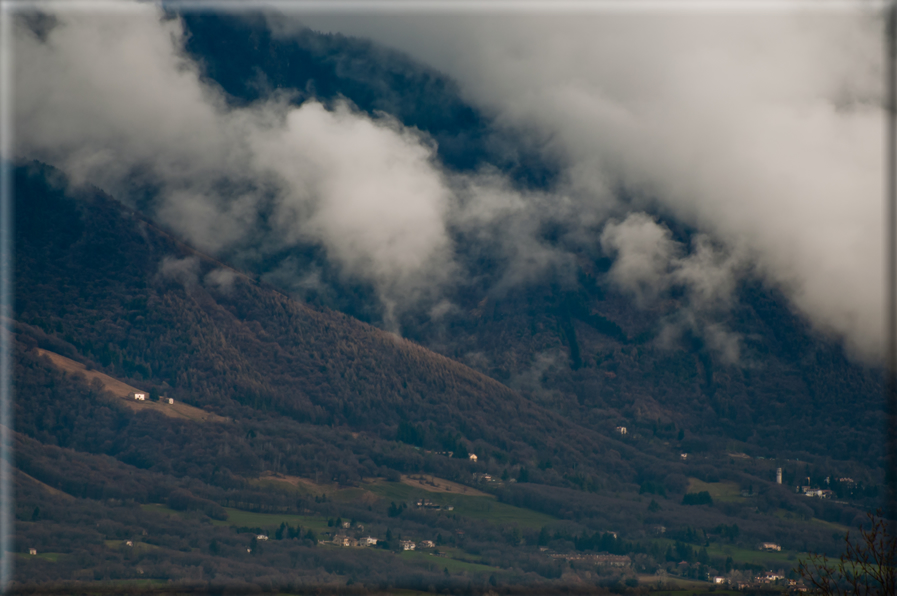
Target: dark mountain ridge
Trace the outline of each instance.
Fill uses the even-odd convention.
[[[412,586],[495,581],[535,584],[570,580],[571,565],[538,553],[541,542],[562,553],[604,550],[641,556],[638,569],[649,571],[677,560],[650,533],[661,526],[685,540],[679,548],[694,576],[726,568],[725,559],[696,554],[724,528],[739,527],[736,543],[748,547],[771,536],[796,553],[811,546],[832,552],[838,544],[829,524],[853,524],[876,498],[874,470],[855,462],[823,460],[805,463],[736,459],[712,450],[682,460],[678,452],[695,439],[674,424],[655,419],[621,436],[611,418],[583,420],[563,404],[537,403],[467,366],[340,313],[297,303],[183,244],[96,188],[71,188],[57,170],[34,163],[16,169],[16,391],[18,543],[61,555],[62,565],[30,558],[20,561],[22,578],[73,579],[86,569],[95,580],[149,577],[196,581],[195,567],[224,583],[263,577],[277,585],[342,585],[353,578]],[[446,574],[438,567],[376,562],[377,552],[321,549],[314,542],[337,517],[359,520],[389,546],[388,535],[438,536],[460,561],[475,556],[487,573]],[[226,416],[234,422],[196,422],[129,410],[84,377],[62,373],[33,348],[57,351],[131,384]],[[416,511],[401,475],[423,473],[448,479],[496,497],[455,497],[459,514]],[[770,482],[775,463],[785,463],[788,484],[805,471],[817,483],[824,476],[851,475],[856,484],[836,487],[849,504],[810,499]],[[301,520],[303,540],[247,545],[247,533],[272,532],[284,517]],[[725,501],[695,508],[682,498],[701,481],[736,494]],[[304,479],[306,490],[269,482],[278,476]],[[600,574],[589,579],[596,587],[621,576]],[[260,515],[259,527],[237,521],[248,513]],[[504,518],[476,517],[501,505]],[[647,402],[624,403],[623,407],[643,408]],[[167,515],[186,516],[173,526]],[[739,487],[754,496],[737,497]]]
[[[571,449],[583,451],[575,460],[600,458],[610,450],[629,450],[590,430],[579,427],[523,398],[495,380],[401,338],[332,311],[312,309],[262,287],[173,240],[108,197],[87,189],[72,197],[43,185],[46,167],[17,170],[18,267],[17,320],[61,337],[93,366],[144,385],[156,386],[167,395],[235,419],[251,411],[287,416],[301,423],[347,427],[393,439],[399,421],[424,426],[438,422],[438,435],[461,435],[466,448],[501,452],[564,459]],[[212,272],[233,275],[226,286]]]
[[[815,333],[776,290],[749,276],[738,287],[731,309],[714,316],[742,342],[739,362],[722,359],[697,328],[687,328],[665,345],[658,339],[691,305],[679,287],[649,305],[636,305],[609,282],[610,256],[572,242],[562,224],[545,224],[544,240],[573,254],[571,269],[503,288],[501,257],[485,244],[467,243],[457,229],[458,260],[471,275],[445,296],[458,307],[436,322],[424,311],[404,314],[401,337],[380,330],[374,287],[346,277],[315,244],[253,258],[233,253],[205,255],[152,222],[153,188],[131,210],[95,187],[75,188],[53,167],[35,163],[16,168],[16,313],[16,332],[17,550],[33,544],[54,557],[20,557],[22,581],[134,579],[239,582],[277,587],[361,585],[363,590],[437,587],[473,594],[503,584],[581,585],[624,592],[638,573],[665,572],[688,577],[789,566],[806,550],[837,552],[840,536],[880,503],[881,390],[879,372],[849,360],[839,345]],[[236,106],[255,101],[276,90],[297,91],[294,101],[347,99],[372,116],[380,110],[433,136],[446,167],[464,172],[491,164],[523,187],[550,188],[557,171],[529,149],[511,152],[487,118],[461,101],[453,82],[409,59],[362,41],[306,31],[289,41],[274,38],[261,20],[187,12],[188,52]],[[35,347],[63,354],[129,384],[226,416],[234,422],[195,422],[128,410],[99,384],[55,368]],[[336,518],[364,524],[388,549],[354,550],[316,545],[325,532],[336,535]],[[322,271],[323,291],[303,295],[271,273],[287,258]],[[466,498],[409,487],[407,476],[429,474],[487,494]],[[445,552],[437,564],[396,553],[399,536],[434,539]],[[631,556],[626,571],[581,566],[562,557],[603,552]],[[414,507],[421,498],[454,499],[454,512]],[[758,542],[780,541],[782,557],[756,558]],[[832,499],[809,498],[793,490],[798,485],[830,488]],[[685,245],[694,231],[659,216]],[[776,467],[783,468],[783,486],[774,484]]]
[[[861,457],[866,465],[881,466],[883,395],[880,370],[847,358],[842,345],[814,329],[790,307],[782,292],[748,273],[742,278],[727,310],[709,314],[706,323],[731,333],[739,345],[739,358],[733,362],[709,345],[701,328],[683,323],[681,313],[692,308],[681,287],[673,287],[652,304],[636,306],[630,296],[622,293],[606,278],[613,261],[596,246],[584,246],[570,237],[562,222],[545,222],[542,240],[576,257],[572,271],[548,271],[538,279],[509,288],[500,286],[504,271],[498,250],[455,229],[456,257],[467,275],[457,286],[445,290],[445,298],[458,307],[434,322],[427,309],[403,313],[401,335],[492,377],[565,416],[607,429],[620,425],[645,428],[671,423],[687,434],[690,451],[741,449],[762,457],[808,457],[812,454],[846,460]],[[328,100],[343,96],[371,115],[380,110],[433,136],[446,167],[470,170],[485,166],[499,169],[522,188],[553,188],[558,170],[538,148],[522,149],[521,158],[509,161],[494,147],[525,146],[521,139],[504,138],[487,116],[462,102],[455,82],[399,53],[364,40],[303,30],[291,36],[274,36],[262,16],[187,13],[180,15],[189,34],[186,51],[201,65],[205,76],[236,102],[253,102],[276,90],[295,90],[298,103],[309,97]],[[375,324],[380,323],[375,290],[340,273],[321,251],[309,245],[255,260],[229,255],[245,269],[305,301],[337,310]],[[296,268],[319,271],[326,289],[308,291],[273,273],[287,257]],[[696,230],[648,206],[677,242],[688,246]],[[627,202],[626,188],[621,188],[621,201]],[[528,180],[526,171],[542,181]],[[227,57],[242,56],[236,64]]]

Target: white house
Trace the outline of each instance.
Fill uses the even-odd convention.
[[[173,404],[174,402],[173,398],[166,398],[168,404]]]
[[[477,457],[475,454],[470,454],[469,457],[470,461],[475,462],[476,462],[478,458]]]
[[[129,547],[133,547],[133,542],[130,540],[129,540],[125,542],[125,545]]]
[[[415,546],[416,546],[414,542],[409,540],[403,540],[399,543],[403,546],[403,550],[415,550]]]
[[[32,555],[36,555],[37,553],[36,549],[34,548],[29,548],[29,554]]]
[[[428,540],[423,540],[425,541],[421,541],[418,545],[422,548],[434,548],[436,544],[432,541]]]
[[[368,536],[366,537],[361,539],[360,542],[363,546],[374,546],[378,543],[378,539]]]
[[[628,431],[626,427],[622,426],[618,426],[615,430],[621,435],[626,435]]]
[[[269,539],[267,535],[260,534],[256,536],[257,541],[258,540],[267,540]]]
[[[761,543],[758,550],[773,551],[781,551],[781,546],[775,543]]]
[[[134,399],[138,401],[145,401],[149,395],[145,392],[138,391],[136,392],[130,392],[129,397]]]

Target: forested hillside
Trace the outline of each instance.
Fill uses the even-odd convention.
[[[582,473],[613,472],[614,481],[634,482],[635,470],[608,452],[628,449],[527,401],[496,381],[419,346],[338,313],[306,307],[176,243],[96,189],[84,189],[73,198],[44,184],[45,168],[20,169],[16,189],[22,199],[16,212],[19,234],[17,321],[64,339],[78,357],[113,376],[131,378],[133,383],[234,419],[248,416],[285,416],[297,422],[349,428],[392,440],[401,421],[420,429],[418,443],[429,448],[484,453],[516,466],[529,461],[556,461],[559,471],[546,473],[557,478],[575,465]],[[312,471],[294,468],[289,457],[282,457],[278,471],[295,473]]]
[[[880,371],[847,357],[842,346],[792,311],[781,291],[748,274],[735,289],[730,309],[716,315],[715,325],[737,341],[740,355],[734,362],[691,326],[680,327],[690,311],[687,296],[675,288],[654,305],[637,304],[607,280],[612,256],[571,239],[570,223],[546,218],[537,238],[548,246],[578,255],[572,270],[550,268],[529,280],[506,285],[507,257],[494,237],[454,230],[456,256],[466,272],[465,280],[446,290],[445,300],[456,306],[435,321],[426,310],[402,313],[402,335],[503,382],[549,409],[594,428],[635,427],[654,436],[658,426],[685,431],[685,450],[697,452],[745,451],[768,458],[827,456],[841,460],[861,458],[865,465],[880,466],[882,391]],[[432,136],[441,161],[451,169],[497,168],[526,189],[551,187],[557,173],[545,154],[538,154],[461,99],[451,79],[399,53],[364,40],[300,29],[295,35],[277,36],[261,17],[188,13],[181,16],[190,35],[185,49],[201,66],[204,76],[224,90],[230,102],[245,104],[263,99],[275,90],[291,90],[296,102],[345,98],[369,114],[381,111]],[[303,246],[263,256],[254,251],[224,251],[228,257],[291,295],[378,324],[383,322],[374,288],[356,277],[344,275],[316,246]],[[300,270],[318,271],[320,286],[305,288],[276,272],[286,261]],[[674,239],[688,246],[697,231],[659,211],[654,215],[670,228]]]
[[[34,163],[16,169],[17,291],[16,329],[17,550],[53,554],[19,559],[21,580],[165,579],[269,582],[273,585],[338,585],[361,580],[371,589],[392,585],[477,587],[493,582],[568,582],[572,574],[601,586],[624,581],[627,572],[650,572],[685,558],[690,576],[756,566],[752,559],[728,559],[708,544],[731,544],[750,549],[760,540],[777,539],[791,552],[836,548],[839,528],[861,521],[860,509],[876,501],[874,470],[849,462],[803,464],[816,483],[824,475],[852,474],[857,483],[839,492],[842,505],[807,498],[770,483],[773,462],[708,453],[682,461],[678,452],[689,440],[675,425],[658,421],[623,436],[612,429],[617,417],[583,422],[560,414],[457,362],[340,313],[304,305],[179,242],[93,187],[74,188],[53,168]],[[37,347],[67,356],[128,384],[214,412],[230,420],[198,422],[127,409],[97,381],[59,371]],[[338,516],[366,526],[389,551],[401,535],[437,538],[448,559],[445,565],[405,559],[385,572],[377,557],[393,555],[319,546]],[[414,506],[418,495],[436,496],[397,481],[421,473],[451,480],[493,496],[443,496],[455,509],[434,514]],[[538,546],[554,552],[615,552],[640,561],[623,574],[549,558]],[[695,508],[683,495],[702,485],[722,488],[727,497]],[[283,521],[296,541],[249,544],[252,534],[272,533]],[[656,537],[659,526],[677,541],[677,551]],[[787,482],[795,482],[796,464],[787,469]],[[172,525],[171,514],[187,520]]]
[[[484,53],[459,47],[442,64],[457,80],[409,56],[369,40],[307,30],[295,16],[135,3],[125,17],[28,8],[14,18],[17,139],[14,158],[15,308],[0,320],[15,336],[15,584],[17,593],[182,592],[361,593],[644,593],[716,591],[714,580],[787,584],[809,552],[837,555],[846,532],[866,523],[883,500],[881,371],[874,366],[868,300],[807,302],[782,271],[813,288],[802,259],[762,253],[760,240],[739,245],[715,216],[694,215],[709,195],[730,199],[726,185],[694,186],[706,159],[665,162],[664,141],[606,119],[618,111],[635,123],[645,105],[625,101],[643,67],[618,80],[619,63],[592,81],[591,60],[559,59],[572,48],[595,49],[592,38],[522,35],[523,21],[496,33],[459,20],[453,26]],[[771,177],[743,195],[746,204],[781,192],[780,171],[763,146],[758,164],[737,161],[732,177]],[[840,229],[822,218],[801,246],[808,255],[832,254],[822,230]],[[694,157],[724,152],[691,139]],[[833,177],[863,185],[861,166]],[[783,220],[775,231],[785,237],[803,232]],[[507,72],[486,64],[486,55],[507,61]],[[672,65],[694,65],[692,55],[669,58]]]

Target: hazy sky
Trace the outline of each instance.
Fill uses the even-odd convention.
[[[183,28],[177,19],[164,21],[155,6],[132,6],[119,13],[63,12],[44,42],[22,26],[15,30],[16,155],[39,158],[115,193],[137,172],[159,185],[165,198],[158,217],[203,249],[213,251],[242,244],[257,228],[260,205],[273,205],[273,245],[318,241],[347,272],[375,284],[386,313],[423,300],[440,306],[440,290],[465,275],[455,261],[450,228],[489,236],[510,262],[502,283],[515,284],[571,263],[571,255],[538,239],[539,223],[551,218],[565,222],[575,242],[615,257],[610,279],[644,305],[673,285],[685,286],[689,306],[683,320],[697,326],[729,359],[737,359],[737,342],[714,322],[713,314],[724,310],[740,276],[755,275],[784,290],[793,305],[819,328],[842,338],[857,355],[875,356],[881,344],[883,133],[881,111],[881,21],[872,11],[803,12],[691,11],[567,14],[410,14],[270,15],[268,22],[278,35],[290,36],[301,26],[372,38],[447,73],[459,83],[463,97],[561,165],[561,181],[549,193],[517,188],[493,169],[459,176],[441,167],[428,136],[384,116],[371,118],[342,103],[329,109],[313,101],[296,108],[277,95],[245,108],[228,108],[217,91],[200,82],[197,68],[182,52]],[[682,220],[702,232],[684,247],[645,210]]]

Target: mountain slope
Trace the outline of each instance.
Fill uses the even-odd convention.
[[[198,582],[197,567],[223,582],[266,577],[277,585],[341,585],[359,578],[407,586],[487,584],[489,572],[510,583],[606,581],[538,551],[543,544],[560,554],[607,551],[641,557],[631,571],[675,570],[680,550],[693,577],[726,568],[725,557],[697,556],[702,543],[747,547],[772,536],[794,555],[810,547],[831,552],[838,546],[830,524],[852,524],[875,498],[873,471],[848,461],[806,467],[807,475],[852,475],[857,484],[837,489],[851,504],[809,499],[770,482],[776,462],[711,452],[681,460],[675,429],[658,422],[650,435],[638,426],[625,436],[613,430],[613,422],[570,419],[455,361],[342,314],[301,304],[182,244],[95,188],[74,188],[54,169],[36,163],[16,170],[17,282],[16,420],[20,497],[17,503],[17,545],[37,544],[63,565],[50,566],[46,558],[21,559],[21,578],[83,579],[85,570],[96,580],[151,578]],[[314,536],[334,535],[333,518],[359,520],[386,545],[397,546],[395,534],[441,540],[455,563],[477,563],[457,576],[433,565],[392,564],[394,555],[317,547]],[[136,412],[103,397],[103,384],[56,368],[39,350],[56,352],[129,385],[148,389],[229,418],[227,422],[174,419],[153,411]],[[455,511],[415,508],[415,489],[399,482],[402,474],[432,474],[498,497],[454,495]],[[728,496],[713,505],[689,506],[682,497],[699,479]],[[299,522],[303,538],[260,546],[247,536],[269,532]],[[674,554],[653,533],[661,525],[684,546]],[[271,481],[277,474],[305,479],[297,485]],[[794,482],[798,463],[787,461],[786,482]],[[749,557],[731,563],[751,570]],[[185,524],[172,524],[169,516],[184,516]]]
[[[594,472],[601,469],[634,482],[635,472],[626,465],[607,460],[607,452],[629,450],[524,399],[491,378],[412,343],[338,313],[308,308],[274,291],[259,286],[174,243],[148,223],[101,194],[87,190],[72,198],[42,185],[43,176],[53,174],[40,169],[20,170],[17,179],[18,268],[17,319],[62,337],[99,369],[134,379],[141,387],[157,386],[161,393],[228,417],[284,415],[298,422],[348,427],[393,440],[399,421],[419,427],[421,445],[454,451],[495,452],[515,462],[555,461],[562,475],[567,460]],[[558,471],[545,472],[558,480]]]
[[[735,362],[690,317],[699,317],[681,288],[672,288],[652,304],[637,304],[607,278],[612,261],[596,244],[577,241],[568,226],[543,213],[538,240],[576,258],[571,271],[549,270],[529,281],[507,288],[501,248],[462,229],[454,230],[455,255],[466,275],[442,297],[456,307],[434,322],[428,311],[404,313],[401,329],[403,336],[499,380],[561,415],[596,428],[637,427],[654,435],[657,424],[685,431],[685,451],[723,451],[729,447],[765,457],[831,457],[845,461],[860,457],[865,465],[880,467],[882,436],[882,391],[880,370],[852,361],[837,342],[813,329],[790,308],[784,294],[748,274],[738,286],[728,307],[702,322],[738,346]],[[344,96],[370,114],[380,110],[433,136],[442,162],[454,169],[496,168],[525,189],[550,188],[556,177],[546,155],[510,156],[500,137],[506,133],[461,99],[456,83],[407,57],[367,41],[305,30],[286,36],[275,35],[262,17],[185,13],[182,18],[189,35],[185,50],[200,64],[205,77],[225,91],[231,102],[245,103],[263,99],[276,91],[295,92],[297,104],[310,97],[327,101]],[[252,251],[230,256],[253,273],[323,306],[378,323],[376,292],[362,281],[342,274],[314,247],[301,247],[261,258]],[[306,290],[275,274],[288,259],[302,271],[318,271],[324,289]],[[686,247],[698,231],[661,213],[652,214]]]

